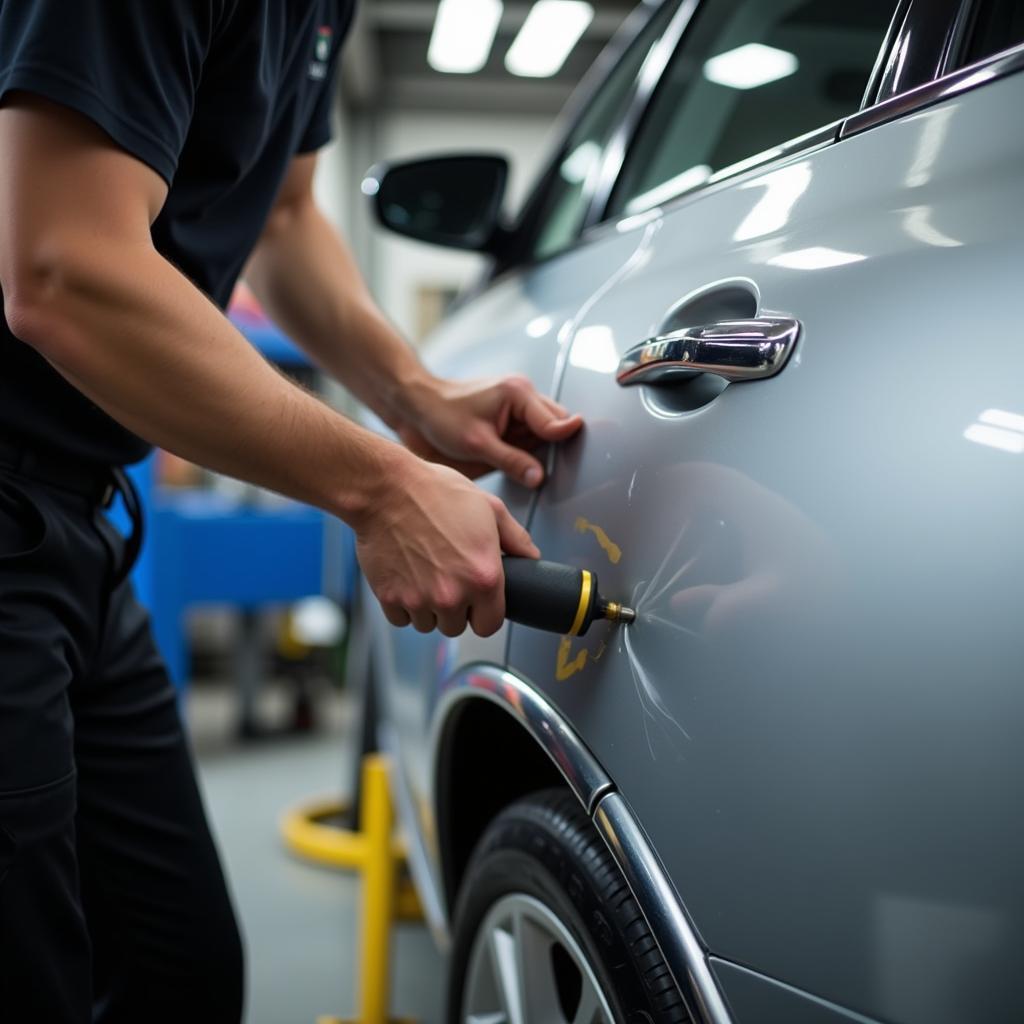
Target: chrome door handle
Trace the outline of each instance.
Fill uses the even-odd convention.
[[[630,349],[618,364],[617,381],[622,386],[665,383],[692,378],[702,373],[717,375],[729,381],[740,381],[772,377],[782,370],[793,351],[801,329],[801,323],[793,318],[766,316],[748,320],[722,321],[697,327],[686,328],[650,339]]]

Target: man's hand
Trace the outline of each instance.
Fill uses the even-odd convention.
[[[409,449],[426,460],[446,464],[473,478],[496,468],[532,488],[544,479],[541,462],[529,453],[544,443],[563,441],[578,431],[582,421],[539,393],[525,377],[454,383],[433,377],[374,303],[349,249],[316,207],[313,190],[316,156],[308,154],[295,158],[246,271],[246,278],[273,319],[325,369],[399,434]]]
[[[383,479],[381,497],[363,521],[355,522],[360,565],[388,620],[397,627],[412,623],[420,633],[437,628],[447,636],[458,636],[470,624],[477,635],[488,636],[500,629],[505,613],[501,552],[535,558],[541,553],[499,499],[482,491],[463,476],[446,467],[432,465],[403,452],[402,465]]]
[[[539,393],[526,377],[512,376],[506,378],[458,382],[431,378],[428,383],[419,385],[410,395],[412,414],[397,427],[398,434],[409,449],[428,461],[446,464],[473,478],[495,469],[501,470],[513,480],[532,488],[540,484],[545,476],[541,462],[531,453],[544,443],[565,441],[582,427],[582,418],[572,414],[553,400]]]

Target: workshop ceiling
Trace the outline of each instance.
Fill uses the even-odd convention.
[[[358,109],[389,108],[557,114],[577,83],[631,10],[637,6],[637,0],[591,0],[596,15],[559,72],[552,77],[540,79],[521,78],[506,71],[503,58],[530,10],[529,1],[506,0],[500,25],[487,65],[474,74],[446,74],[433,70],[427,62],[427,52],[439,0],[362,0],[344,55],[343,88],[349,104]]]

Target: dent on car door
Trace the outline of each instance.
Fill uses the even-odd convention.
[[[1023,256],[1018,211],[1024,208],[1021,133],[1006,131],[1024,99],[1024,75],[1004,78],[835,144],[826,141],[717,184],[720,167],[785,140],[763,136],[782,103],[786,119],[808,104],[827,122],[852,111],[891,12],[889,4],[706,3],[642,126],[612,206],[619,225],[594,245],[617,245],[622,232],[646,233],[642,254],[579,323],[559,398],[588,417],[585,435],[562,450],[531,527],[546,555],[598,569],[603,594],[636,602],[639,622],[625,631],[601,625],[575,642],[512,628],[510,665],[545,691],[578,729],[640,819],[728,988],[737,963],[839,1006],[907,1024],[1012,1019],[1024,935],[1019,866],[1023,855],[1019,613],[1024,587],[1017,523],[1024,494],[1023,354],[1012,301]],[[638,341],[674,329],[773,316],[800,322],[796,351],[779,375],[725,386],[704,375],[651,386],[617,385],[617,362]],[[646,216],[643,210],[701,182],[707,185]]]
[[[643,24],[572,130],[555,164],[553,175],[538,200],[541,213],[537,232],[530,240],[523,268],[506,274],[454,313],[425,345],[424,360],[434,372],[454,379],[522,373],[546,394],[552,391],[560,361],[571,336],[571,321],[585,302],[627,258],[636,241],[627,237],[615,248],[610,270],[607,253],[572,246],[581,229],[590,194],[590,178],[632,97],[639,68],[664,29],[677,2],[671,0]],[[400,770],[398,793],[414,823],[412,862],[432,915],[440,922],[438,862],[430,791],[431,767],[428,762],[431,719],[443,685],[460,666],[477,661],[504,664],[506,630],[483,640],[468,633],[457,639],[391,628],[371,600],[375,678],[380,682],[382,743],[396,755]],[[494,473],[478,482],[483,488],[500,496],[518,519],[525,521],[534,493]]]

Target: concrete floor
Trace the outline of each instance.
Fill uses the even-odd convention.
[[[230,688],[205,686],[195,688],[188,701],[187,714],[199,761],[202,788],[227,869],[246,943],[248,959],[247,1024],[313,1024],[319,1014],[354,1015],[356,993],[358,885],[354,876],[302,863],[285,853],[278,831],[278,819],[288,807],[306,798],[339,793],[349,767],[348,744],[352,715],[342,699],[325,694],[322,731],[312,735],[239,744],[233,737],[233,695]],[[423,1024],[441,1024],[446,964],[423,926],[401,925],[397,930],[393,956],[392,1013],[416,1018]],[[260,708],[268,722],[281,717],[287,708],[280,692],[268,686]]]

